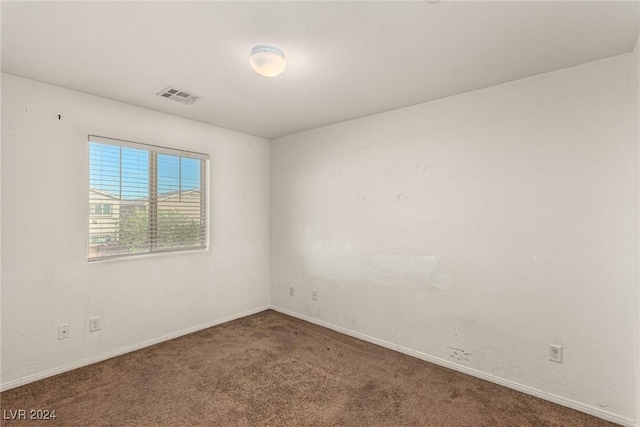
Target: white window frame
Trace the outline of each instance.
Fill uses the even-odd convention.
[[[86,241],[88,245],[87,260],[91,262],[121,258],[126,258],[189,251],[205,251],[209,249],[209,214],[209,173],[210,163],[208,154],[183,150],[93,135],[89,135],[87,146],[87,172],[88,179],[87,204],[87,236]],[[149,192],[148,199],[149,225],[149,245],[148,250],[126,252],[120,248],[118,253],[97,255],[92,248],[91,239],[102,235],[100,230],[92,233],[91,229],[96,223],[96,219],[105,218],[105,215],[91,215],[92,205],[98,203],[107,204],[108,201],[91,200],[91,172],[90,148],[92,142],[107,145],[146,151],[149,153],[149,175],[148,180]],[[201,199],[200,204],[199,229],[200,245],[194,246],[159,247],[157,234],[158,220],[158,174],[157,155],[161,154],[200,160],[200,189]],[[114,215],[114,209],[112,205],[110,217]],[[118,200],[124,200],[119,193]],[[102,189],[97,189],[103,193]],[[122,171],[122,163],[120,167]]]

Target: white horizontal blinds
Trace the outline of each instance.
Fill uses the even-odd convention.
[[[201,168],[201,160],[165,154],[157,154],[158,179],[157,206],[157,218],[156,243],[159,248],[176,247],[196,247],[203,246],[206,242],[206,237],[202,215],[203,197],[203,191],[200,178]]]
[[[201,154],[91,136],[89,142],[90,161],[89,222],[89,260],[143,253],[199,248],[205,248],[207,244],[207,230],[206,177],[208,156]]]

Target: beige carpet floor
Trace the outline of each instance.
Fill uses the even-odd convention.
[[[2,421],[2,425],[126,426],[444,426],[614,426],[612,424],[579,412],[426,362],[269,310],[150,347],[1,393],[0,404],[5,414],[20,409],[56,410],[56,421]]]

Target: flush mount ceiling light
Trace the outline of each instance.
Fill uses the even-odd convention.
[[[249,62],[252,69],[259,74],[266,77],[274,77],[279,75],[286,69],[286,61],[283,51],[274,47],[261,45],[255,47],[251,50],[251,54]]]

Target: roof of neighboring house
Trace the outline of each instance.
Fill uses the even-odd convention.
[[[114,200],[120,200],[120,198],[114,195],[113,194],[103,190],[99,190],[94,188],[90,188],[90,193],[94,193]]]
[[[184,196],[192,194],[200,194],[201,192],[200,190],[196,189],[192,190],[190,190],[179,192],[181,191],[173,191],[160,194],[159,195],[159,201],[165,201],[174,198],[182,196]]]

